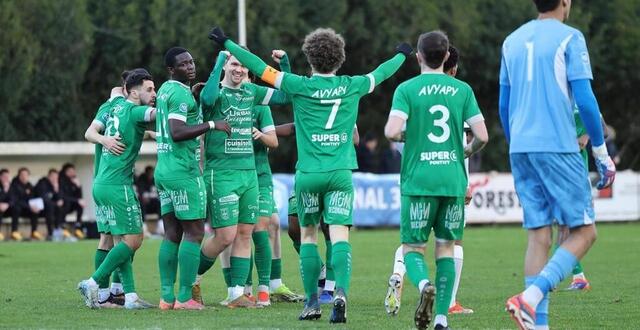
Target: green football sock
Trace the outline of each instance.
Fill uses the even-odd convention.
[[[115,270],[122,264],[127,261],[129,261],[134,251],[123,242],[122,241],[111,249],[104,260],[99,267],[95,271],[92,277],[97,283],[108,281],[111,273]]]
[[[451,301],[453,292],[453,287],[455,280],[455,264],[453,258],[440,258],[436,260],[436,276],[437,280],[436,295],[436,315],[447,315]]]
[[[121,279],[118,271],[114,271],[112,274],[111,278],[111,282],[114,283],[122,283],[122,281]]]
[[[296,250],[297,254],[300,255],[301,246],[301,242],[299,241],[293,241],[293,245],[295,250]]]
[[[257,231],[252,234],[253,241],[255,246],[255,261],[258,277],[258,281],[259,285],[264,285],[268,286],[271,275],[271,262],[272,254],[271,247],[269,239],[269,235],[267,231]]]
[[[351,253],[352,249],[350,243],[345,241],[341,241],[334,244],[332,250],[332,264],[335,275],[336,289],[343,289],[345,294],[348,295],[349,291],[351,275],[352,261]]]
[[[231,268],[231,287],[240,286],[244,286],[247,279],[251,261],[251,259],[247,258],[231,256],[230,260]]]
[[[168,240],[163,240],[160,246],[158,259],[161,288],[161,296],[164,301],[168,303],[172,303],[175,301],[174,286],[177,278],[178,254],[179,245],[178,244]]]
[[[232,280],[231,269],[230,267],[228,268],[222,268],[222,271],[226,287],[231,287],[232,285]]]
[[[97,270],[105,259],[109,251],[100,249],[97,249],[94,258],[94,264],[95,266],[94,270]],[[103,281],[98,282],[99,288],[104,289],[109,287],[109,279],[107,276],[106,280],[101,280]],[[114,274],[116,273],[115,271]]]
[[[128,260],[121,264],[115,273],[119,273],[119,277],[122,279],[123,291],[126,293],[135,293],[135,286],[132,265],[132,260],[128,258]]]
[[[180,272],[179,289],[177,300],[180,302],[186,302],[192,298],[192,288],[198,269],[200,261],[200,244],[183,239],[179,247],[178,254],[178,263]]]
[[[270,279],[281,279],[282,264],[281,259],[272,259],[271,262],[271,274]]]
[[[581,263],[579,262],[578,261],[572,271],[573,276],[574,275],[577,275],[583,273],[583,269]]]
[[[414,251],[406,253],[404,257],[404,261],[406,268],[406,272],[412,283],[417,287],[419,287],[419,283],[423,280],[428,280],[428,269],[426,263],[425,265],[423,254]]]
[[[254,262],[254,254],[252,249],[252,251],[249,260],[249,269],[247,278],[245,284],[245,286],[251,286],[252,284],[252,278]]]
[[[209,257],[205,255],[200,250],[200,259],[199,266],[197,274],[202,275],[208,271],[214,264],[216,259],[215,257]]]
[[[330,240],[325,240],[326,249],[325,253],[326,275],[326,280],[333,281],[335,281],[335,276],[333,267],[332,262],[332,244]]]
[[[310,299],[313,294],[317,295],[317,284],[321,269],[321,261],[316,244],[305,243],[300,246],[300,270],[306,297]]]

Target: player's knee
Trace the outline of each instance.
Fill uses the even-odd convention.
[[[300,241],[300,228],[298,227],[289,226],[288,229],[288,236],[294,241]]]
[[[426,243],[404,243],[403,246],[403,254],[405,255],[408,253],[413,252],[417,252],[423,254],[424,254]]]

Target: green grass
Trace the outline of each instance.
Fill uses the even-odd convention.
[[[38,243],[0,243],[0,328],[153,328],[157,329],[198,328],[327,328],[330,307],[323,308],[324,316],[317,322],[301,322],[296,320],[302,305],[278,303],[261,310],[229,310],[216,306],[226,293],[218,263],[207,275],[202,286],[207,309],[201,312],[148,310],[142,311],[108,310],[90,310],[84,306],[75,288],[78,281],[91,275],[96,241],[84,241],[76,244]],[[559,292],[552,293],[550,318],[553,329],[630,329],[640,327],[640,249],[640,223],[599,224],[599,239],[583,262],[586,273],[593,286],[592,291],[579,293]],[[520,291],[523,286],[522,274],[526,232],[519,227],[470,227],[465,232],[465,261],[459,297],[463,304],[474,309],[476,314],[451,316],[449,324],[456,329],[496,329],[515,328],[503,309],[506,298]],[[418,290],[406,282],[402,307],[398,317],[387,317],[382,304],[394,252],[399,240],[398,230],[362,230],[353,232],[353,273],[348,315],[348,329],[410,329]],[[138,292],[145,299],[156,303],[159,299],[159,280],[156,261],[159,241],[148,240],[136,255],[134,265]],[[284,262],[284,281],[299,293],[302,289],[297,268],[298,259],[285,234],[283,238]],[[431,279],[435,273],[431,246],[428,256]]]

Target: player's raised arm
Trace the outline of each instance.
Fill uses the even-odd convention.
[[[397,53],[395,56],[379,65],[375,70],[371,72],[366,75],[370,81],[370,85],[368,93],[371,93],[375,87],[393,75],[399,69],[406,59],[410,56],[413,51],[412,47],[407,43],[403,43],[398,45],[395,49]]]
[[[218,55],[216,62],[212,71],[200,95],[200,101],[203,108],[207,109],[213,107],[218,96],[219,92],[220,81],[221,73],[223,69],[225,62],[229,54],[225,51],[221,51]]]
[[[291,73],[291,66],[290,61],[287,54],[284,50],[272,50],[272,59],[277,63],[278,63],[282,72]]]

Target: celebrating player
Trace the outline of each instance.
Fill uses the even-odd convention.
[[[192,56],[185,48],[173,47],[165,55],[165,64],[171,78],[163,84],[158,92],[157,104],[158,114],[157,126],[158,161],[154,175],[161,202],[161,214],[165,231],[165,236],[159,251],[159,264],[161,287],[160,309],[186,309],[197,310],[204,309],[203,305],[192,299],[192,290],[200,260],[200,246],[204,232],[204,222],[206,207],[206,192],[200,166],[200,144],[198,137],[212,129],[228,130],[226,123],[202,122],[202,114],[188,84],[195,79],[195,66]],[[178,265],[180,269],[180,283],[177,300],[174,291]]]
[[[119,242],[109,251],[104,260],[90,278],[79,283],[78,287],[85,300],[86,305],[92,308],[100,307],[106,297],[99,297],[99,283],[108,283],[111,273],[117,269],[121,278],[125,295],[124,307],[128,309],[136,309],[149,308],[153,306],[138,297],[135,291],[133,272],[131,262],[134,253],[143,242],[142,221],[139,203],[133,187],[134,165],[142,143],[147,123],[155,120],[156,112],[154,108],[139,105],[152,103],[156,95],[152,77],[146,72],[135,71],[126,78],[127,100],[120,98],[112,102],[109,119],[106,124],[105,136],[120,136],[119,141],[128,147],[120,155],[114,154],[108,149],[103,149],[98,170],[93,187],[93,194],[96,204],[96,219],[108,228],[104,230],[119,238]]]
[[[431,321],[434,298],[436,302],[435,329],[448,329],[447,316],[455,279],[454,252],[454,241],[462,239],[464,215],[464,202],[468,181],[463,160],[483,147],[489,141],[484,121],[473,92],[469,85],[443,73],[443,64],[449,55],[447,35],[440,31],[434,31],[420,35],[418,42],[418,61],[422,74],[403,83],[395,91],[391,110],[384,134],[392,141],[406,141],[404,146],[401,173],[401,239],[403,246],[405,266],[410,279],[420,292],[420,300],[414,316],[415,325],[419,329],[426,329]],[[429,282],[427,266],[424,261],[424,249],[432,227],[436,241],[435,248],[437,289]],[[475,138],[464,148],[462,139],[464,122],[469,124]]]
[[[533,0],[540,16],[520,27],[506,38],[503,44],[500,74],[500,117],[510,149],[510,158],[516,191],[524,211],[524,226],[528,231],[528,244],[525,259],[525,291],[508,299],[506,308],[520,329],[548,329],[548,292],[560,282],[589,250],[596,238],[595,220],[587,172],[580,157],[572,111],[575,101],[593,146],[592,150],[600,177],[597,188],[601,189],[609,186],[615,179],[615,165],[608,155],[600,122],[599,108],[591,87],[592,74],[586,42],[581,32],[562,23],[570,16],[571,0]],[[551,245],[551,227],[554,218],[570,228],[568,237],[549,259],[548,252]]]
[[[299,156],[296,175],[296,197],[298,201],[298,213],[301,226],[301,239],[300,256],[301,272],[307,300],[299,320],[319,319],[321,313],[316,286],[321,265],[317,247],[317,228],[321,215],[329,226],[332,243],[332,261],[336,279],[336,289],[330,323],[346,323],[346,307],[351,271],[351,246],[348,240],[352,218],[353,196],[352,170],[357,167],[354,149],[352,145],[353,130],[357,117],[357,106],[361,97],[373,91],[376,86],[396,72],[412,50],[408,44],[403,44],[396,48],[398,54],[366,76],[335,76],[345,59],[343,38],[331,29],[317,29],[306,36],[302,48],[312,69],[312,77],[305,77],[278,71],[268,66],[257,57],[228,39],[220,28],[214,28],[209,37],[225,47],[256,75],[266,82],[292,95],[298,152]]]

